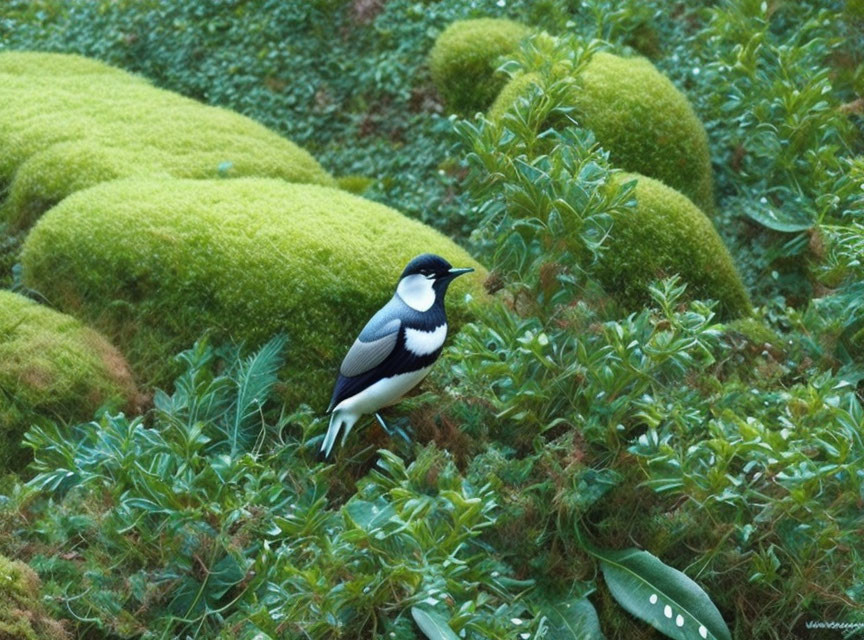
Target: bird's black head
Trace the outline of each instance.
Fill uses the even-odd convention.
[[[421,275],[437,283],[447,283],[458,276],[467,273],[472,272],[474,268],[453,268],[451,264],[443,258],[437,255],[428,253],[419,255],[410,261],[403,271],[400,279],[413,275]]]
[[[452,266],[448,261],[441,257],[436,255],[427,253],[419,255],[410,261],[403,271],[400,278],[404,278],[411,275],[419,274],[427,277],[431,275],[438,277],[448,273]]]
[[[397,290],[403,298],[416,299],[422,299],[427,295],[422,292],[427,291],[436,298],[441,298],[454,278],[465,273],[473,272],[473,268],[453,268],[449,262],[441,257],[433,254],[422,254],[409,262],[400,277],[400,284]],[[423,306],[420,302],[411,306]]]

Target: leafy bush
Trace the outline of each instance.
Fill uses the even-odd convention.
[[[477,199],[483,201],[488,220],[492,218],[497,229],[509,237],[507,243],[496,237],[495,244],[513,249],[537,226],[550,231],[550,242],[535,249],[534,257],[545,253],[551,266],[557,247],[566,244],[570,256],[558,261],[575,260],[585,269],[593,263],[593,277],[628,310],[637,310],[650,300],[648,286],[657,278],[680,273],[694,296],[719,300],[722,315],[733,316],[750,312],[749,299],[728,252],[707,217],[686,198],[656,180],[625,174],[610,174],[607,159],[599,160],[593,136],[542,133],[550,116],[564,118],[572,81],[568,78],[558,81],[547,96],[538,92],[495,121],[482,120],[476,124],[462,123],[460,127],[472,152],[469,157],[479,177],[474,184]],[[576,185],[578,180],[591,184],[598,194],[592,195]],[[587,220],[591,238],[579,237],[584,223],[579,218]],[[594,214],[593,209],[603,203],[603,198],[610,199],[609,207]],[[515,264],[524,263],[524,256],[515,258]],[[584,64],[584,57],[574,64]],[[555,278],[553,270],[546,277]]]
[[[316,637],[595,637],[650,638],[724,636],[725,620],[735,637],[774,640],[811,635],[807,621],[864,622],[861,544],[862,413],[861,116],[863,32],[844,1],[782,2],[539,1],[415,2],[146,2],[10,0],[0,16],[0,46],[83,51],[143,73],[162,86],[251,115],[312,149],[336,175],[368,176],[375,182],[345,181],[448,232],[466,235],[488,266],[500,302],[477,309],[420,396],[406,403],[418,447],[393,439],[394,452],[374,452],[384,433],[370,428],[330,467],[311,461],[323,426],[309,410],[289,405],[271,412],[258,385],[254,403],[237,401],[244,362],[226,351],[224,364],[202,345],[183,358],[189,372],[171,396],[157,394],[157,410],[135,419],[116,416],[68,432],[42,425],[29,439],[39,450],[40,481],[25,487],[7,479],[0,496],[0,553],[25,559],[39,571],[57,614],[69,619],[79,636]],[[719,325],[721,307],[704,302],[690,271],[646,285],[638,308],[625,310],[600,277],[626,220],[638,218],[638,191],[651,181],[630,182],[574,112],[570,97],[596,49],[629,57],[636,48],[688,95],[709,133],[719,203],[714,217],[758,304],[752,316]],[[443,117],[423,61],[444,25],[485,14],[516,19],[578,40],[541,40],[506,68],[537,74],[501,122],[456,123],[464,147],[450,150],[452,124]]]
[[[407,613],[413,605],[427,611],[455,607],[454,628],[469,638],[508,638],[524,606],[513,602],[506,569],[478,538],[495,520],[495,496],[488,486],[473,487],[462,478],[446,453],[429,447],[409,466],[393,454],[382,450],[378,467],[360,485],[355,496],[342,505],[330,498],[335,467],[315,463],[310,435],[321,427],[305,410],[271,420],[266,400],[274,393],[285,338],[277,338],[247,358],[223,351],[224,362],[205,342],[179,356],[185,367],[172,395],[157,391],[152,419],[105,416],[101,422],[81,425],[67,434],[53,428],[34,428],[28,435],[39,473],[7,511],[27,509],[38,524],[21,530],[16,544],[46,576],[46,588],[80,624],[81,632],[150,637],[192,633],[213,638],[220,632],[243,638],[293,635],[362,637],[391,632],[414,638]],[[57,496],[49,508],[32,511],[36,490]]]
[[[24,431],[34,422],[58,421],[62,423],[90,418],[102,406],[132,406],[136,400],[135,386],[124,358],[102,337],[73,318],[57,312],[11,292],[0,291],[0,471],[23,467],[26,459],[22,458],[18,443]]]
[[[422,252],[435,252],[460,265],[475,266],[480,272],[471,281],[455,284],[448,300],[457,322],[466,316],[465,295],[482,296],[483,269],[466,252],[435,231],[388,208],[338,190],[311,185],[293,185],[278,180],[240,179],[225,181],[185,180],[114,181],[72,195],[46,214],[28,235],[22,251],[23,281],[59,307],[86,319],[119,344],[144,383],[161,385],[171,374],[171,354],[207,330],[222,339],[255,344],[280,331],[289,335],[286,396],[324,409],[332,387],[332,375],[359,328],[392,294],[399,274],[409,260]]]
[[[151,177],[208,178],[243,176],[279,177],[294,182],[333,184],[333,180],[308,153],[256,123],[226,110],[206,107],[172,93],[156,89],[145,80],[76,56],[8,52],[0,54],[0,145],[5,150],[0,165],[0,184],[8,185],[9,195],[0,208],[0,219],[7,221],[12,230],[29,227],[43,212],[72,192],[121,177]]]
[[[749,331],[754,343],[714,322],[712,306],[699,302],[683,303],[685,290],[675,279],[651,287],[652,306],[624,318],[606,296],[603,269],[633,207],[631,195],[640,189],[610,169],[609,161],[584,129],[545,130],[545,123],[564,119],[570,82],[554,76],[555,64],[582,65],[587,54],[568,47],[560,50],[568,59],[551,59],[540,85],[496,123],[459,123],[474,169],[468,181],[483,217],[476,235],[508,304],[485,312],[459,335],[452,348],[454,394],[445,419],[459,423],[475,443],[467,452],[470,478],[476,483],[491,482],[501,497],[503,513],[488,538],[520,575],[529,575],[559,594],[592,579],[593,570],[583,553],[590,547],[573,530],[608,549],[635,544],[695,577],[734,626],[735,637],[784,638],[800,630],[803,618],[860,621],[864,611],[855,601],[864,584],[859,571],[860,551],[851,541],[863,522],[857,502],[864,451],[859,434],[862,408],[852,386],[862,378],[857,370],[820,371],[811,358],[821,350],[801,337]],[[597,585],[600,626],[617,637],[637,637],[642,631],[610,605],[618,587],[608,578]],[[786,332],[804,322],[785,308],[775,320]]]
[[[429,55],[429,66],[432,79],[451,111],[466,114],[484,110],[490,106],[506,81],[505,76],[496,74],[497,63],[501,56],[512,54],[517,48],[520,41],[530,33],[530,28],[510,20],[488,18],[457,21],[449,25],[438,37]]]
[[[523,55],[522,62],[510,67],[513,77],[490,109],[489,117],[497,120],[542,77],[549,77],[553,83],[563,75],[573,75],[575,80],[562,106],[571,108],[570,117],[594,133],[598,143],[609,152],[611,161],[617,166],[661,181],[684,194],[708,214],[714,213],[714,205],[710,157],[705,130],[686,97],[646,59],[621,57],[601,51],[574,67],[571,60],[559,58],[550,76],[543,76],[537,73],[539,67],[554,64],[546,57],[556,55],[551,49],[562,46],[546,36],[538,38]]]
[[[668,73],[681,73],[680,81],[688,84],[710,134],[723,215],[721,225],[738,246],[749,287],[764,299],[780,294],[797,307],[805,307],[809,298],[822,294],[810,267],[821,268],[833,236],[832,225],[848,225],[858,192],[850,174],[853,158],[861,152],[861,116],[854,113],[861,87],[864,31],[846,22],[841,1],[822,0],[810,3],[722,3],[702,16],[694,38],[678,46],[674,55],[690,62],[676,70],[667,66]]]
[[[39,600],[39,580],[35,573],[24,563],[9,560],[0,555],[0,636],[8,640],[63,640],[69,636],[61,625],[47,616]]]

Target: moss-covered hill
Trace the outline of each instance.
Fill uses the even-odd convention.
[[[593,132],[599,144],[610,153],[610,158],[617,166],[661,181],[684,194],[710,216],[715,209],[711,163],[705,129],[687,98],[671,81],[644,58],[627,58],[603,52],[595,54],[577,77],[577,81],[569,95],[570,116]],[[521,97],[526,95],[540,76],[529,72],[518,75],[506,84],[489,111],[490,118],[497,119]]]
[[[55,620],[48,616],[40,600],[40,580],[32,569],[22,562],[15,562],[0,555],[0,637],[4,640],[66,640],[70,637],[65,627]]]
[[[123,356],[100,335],[77,320],[14,293],[0,290],[0,473],[9,467],[20,468],[26,460],[17,446],[23,432],[33,424],[48,421],[67,423],[92,419],[94,412],[101,407],[112,409],[134,409],[137,395],[130,371]]]
[[[208,106],[155,87],[143,78],[79,56],[28,52],[5,52],[0,54],[0,182],[9,192],[0,206],[0,220],[14,230],[27,228],[46,210],[72,192],[103,182],[126,177],[211,178],[249,176],[281,178],[289,181],[333,185],[333,180],[306,151],[250,119],[223,109]]]
[[[712,299],[719,301],[719,312],[726,318],[749,314],[751,310],[750,300],[732,258],[709,218],[686,197],[659,181],[636,174],[625,174],[617,178],[620,183],[637,179],[635,191],[636,206],[615,216],[607,247],[598,264],[598,276],[608,291],[631,310],[638,310],[650,304],[649,286],[660,278],[679,273],[693,298]]]
[[[490,106],[506,82],[506,75],[496,73],[498,60],[503,56],[511,55],[518,48],[519,42],[532,32],[529,27],[510,20],[486,18],[452,22],[439,36],[429,54],[428,64],[433,81],[445,100],[447,106],[451,111],[469,116],[478,111],[483,111]]]
[[[450,295],[454,318],[465,318],[464,294],[482,295],[483,269],[462,249],[437,232],[386,207],[331,188],[261,179],[241,179],[226,181],[159,180],[110,182],[72,195],[42,217],[26,239],[22,259],[24,281],[58,307],[93,324],[118,343],[146,383],[165,384],[170,378],[171,356],[209,330],[216,337],[256,345],[277,333],[286,333],[289,341],[286,383],[290,398],[324,408],[339,360],[369,316],[392,295],[400,271],[413,256],[426,252],[438,253],[454,264],[478,267],[479,273],[456,283]]]

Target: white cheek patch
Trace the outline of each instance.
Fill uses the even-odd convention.
[[[410,328],[406,328],[405,333],[405,347],[416,356],[423,356],[431,354],[441,348],[446,338],[447,332],[447,324],[442,324],[431,332],[427,332]]]
[[[429,279],[424,276],[419,274],[414,274],[401,279],[397,287],[397,294],[408,306],[417,311],[423,312],[431,308],[435,301],[435,293],[433,287],[434,281]]]

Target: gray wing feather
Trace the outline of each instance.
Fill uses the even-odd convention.
[[[346,377],[354,377],[362,374],[381,364],[392,352],[396,344],[401,323],[398,318],[393,318],[389,321],[381,322],[381,318],[376,314],[347,353],[340,367],[340,374]],[[373,324],[377,325],[373,329],[369,326]],[[366,340],[360,339],[369,336]]]

